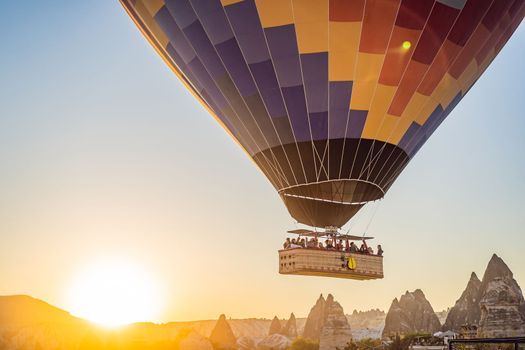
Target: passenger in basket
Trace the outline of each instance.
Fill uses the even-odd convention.
[[[291,243],[290,238],[286,238],[285,243],[284,241],[283,247],[284,249],[288,249],[290,247]]]
[[[332,249],[333,247],[331,241],[328,239],[325,240],[325,245],[326,249]]]
[[[323,243],[321,242],[318,243],[318,248],[320,249],[324,249]]]
[[[351,242],[350,245],[349,251],[352,253],[357,253],[359,251],[356,244],[353,242]]]
[[[315,248],[317,245],[314,238],[310,238],[307,243],[307,247],[310,248]]]
[[[377,249],[377,255],[379,256],[383,256],[384,251],[383,250],[380,244],[379,246],[378,244]]]
[[[290,248],[301,248],[300,244],[299,243],[301,242],[298,242],[299,240],[296,241],[296,239],[292,239],[291,243]]]
[[[372,247],[368,247],[368,254],[369,254],[373,255],[374,253],[374,252]]]

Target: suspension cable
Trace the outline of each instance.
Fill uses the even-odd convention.
[[[363,238],[364,238],[371,224],[373,219],[375,216],[381,203],[381,199],[375,201],[376,204],[374,209],[373,210],[372,216],[371,216],[365,229],[363,232]]]

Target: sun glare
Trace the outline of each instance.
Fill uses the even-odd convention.
[[[78,273],[72,283],[69,293],[69,310],[74,315],[105,326],[117,326],[134,322],[145,321],[157,321],[160,314],[162,295],[160,288],[150,273],[139,266],[132,263],[121,261],[106,261],[93,264]]]

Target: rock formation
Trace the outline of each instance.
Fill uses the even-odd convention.
[[[273,334],[266,337],[260,341],[257,345],[257,350],[283,350],[287,349],[290,345],[292,341],[287,337],[280,334]]]
[[[285,325],[282,329],[281,334],[286,336],[292,339],[296,338],[298,334],[297,331],[297,324],[296,319],[294,313],[291,313],[290,317]]]
[[[442,328],[444,331],[451,330],[457,332],[459,331],[461,326],[467,324],[477,324],[479,321],[480,312],[479,303],[479,294],[481,282],[473,271],[464,291],[449,312]]]
[[[320,350],[327,349],[335,349],[335,347],[343,347],[352,337],[350,326],[342,308],[340,304],[334,300],[333,296],[330,293],[326,299],[321,295],[312,309],[309,314],[304,328],[303,337],[313,340],[318,340],[319,344]]]
[[[326,302],[326,309],[327,317],[321,330],[319,345],[319,350],[329,350],[339,348],[343,348],[352,338],[351,328],[345,315],[343,309],[339,303],[334,301],[332,295],[328,295]]]
[[[178,350],[214,350],[213,346],[210,340],[193,330],[184,337],[179,341],[179,345]]]
[[[487,289],[480,301],[480,308],[481,312],[478,330],[478,336],[483,337],[500,337],[523,336],[525,333],[525,318],[520,311],[520,306],[523,302],[523,296],[506,281],[505,278],[497,277],[487,284]]]
[[[485,337],[505,337],[523,335],[525,334],[525,301],[521,289],[514,278],[512,273],[508,267],[495,253],[489,263],[486,270],[480,287],[479,298],[480,317],[478,327],[478,336]]]
[[[280,321],[277,317],[275,315],[270,325],[269,331],[268,335],[278,334],[281,333],[282,326]]]
[[[383,337],[398,334],[405,334],[417,332],[421,332],[434,333],[440,329],[441,325],[431,305],[426,298],[424,294],[419,288],[412,292],[406,292],[399,300],[395,298],[392,303],[386,317],[385,324],[383,331]]]
[[[352,339],[358,341],[364,339],[370,338],[375,339],[381,338],[382,333],[385,323],[386,315],[384,311],[377,309],[373,309],[375,310],[361,311],[354,310],[352,314],[347,316],[350,326],[352,330]]]
[[[308,316],[305,324],[303,333],[303,337],[314,340],[319,340],[321,332],[322,327],[327,318],[326,309],[326,301],[321,293],[316,303],[311,309]]]
[[[237,349],[240,350],[252,350],[256,348],[256,347],[253,337],[243,336],[237,339]]]
[[[229,324],[228,323],[224,314],[221,314],[210,336],[210,340],[216,350],[225,350],[236,349],[236,339]]]
[[[473,272],[467,287],[450,312],[442,329],[459,332],[462,325],[478,325],[478,336],[509,336],[525,334],[525,302],[520,287],[514,279],[511,271],[501,258],[494,254],[488,264],[481,283]]]
[[[519,298],[519,306],[518,308],[521,314],[525,315],[525,301],[520,287],[516,281],[513,277],[513,273],[502,259],[495,254],[494,253],[488,264],[483,277],[482,283],[480,287],[480,298],[479,296],[480,303],[485,293],[490,292],[490,282],[497,278],[501,278],[509,287],[518,294]]]
[[[435,312],[440,322],[440,324],[444,324],[447,318],[451,308],[450,307],[441,311],[437,311]]]

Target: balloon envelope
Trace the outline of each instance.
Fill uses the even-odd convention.
[[[200,101],[252,158],[279,193],[290,213],[298,222],[313,226],[342,226],[367,202],[382,198],[405,166],[457,104],[492,61],[521,22],[525,13],[525,0],[206,0],[120,0],[133,20],[167,63]]]

